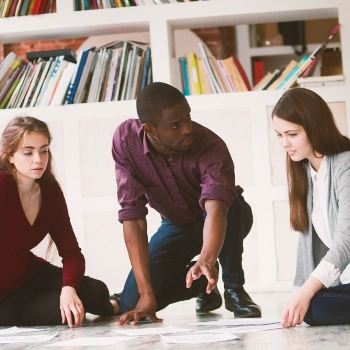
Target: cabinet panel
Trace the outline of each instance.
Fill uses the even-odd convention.
[[[193,120],[207,127],[221,137],[225,141],[233,159],[235,165],[236,183],[243,187],[250,187],[254,185],[252,157],[252,138],[250,112],[248,108],[237,108],[233,109],[215,110],[212,109],[204,111],[196,111],[191,113]]]

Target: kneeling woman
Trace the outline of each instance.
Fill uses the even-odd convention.
[[[8,124],[3,133],[0,142],[0,326],[25,325],[54,325],[68,322],[69,327],[82,325],[85,312],[106,316],[120,312],[116,301],[110,301],[108,289],[103,282],[84,276],[85,268],[85,261],[71,225],[64,196],[60,187],[52,171],[52,158],[50,150],[51,135],[46,124],[38,119],[27,117],[17,117]],[[50,245],[54,242],[63,261],[63,269],[59,268],[34,255],[31,250],[43,240],[48,232],[51,237]]]
[[[331,112],[325,101],[317,94],[307,89],[295,88],[285,92],[276,105],[272,113],[273,122],[278,137],[287,153],[287,170],[289,190],[290,218],[292,228],[300,233],[298,249],[296,275],[294,283],[296,291],[285,309],[282,319],[282,326],[289,327],[300,324],[303,320],[310,325],[333,325],[350,323],[350,182],[350,139],[341,135],[336,126]]]

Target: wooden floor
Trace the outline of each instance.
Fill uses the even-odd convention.
[[[162,343],[158,335],[145,336],[122,343],[109,346],[93,347],[83,347],[87,349],[102,348],[117,348],[118,350],[179,349],[213,349],[217,350],[224,349],[246,349],[252,350],[261,349],[276,350],[287,349],[298,350],[325,349],[329,350],[338,349],[350,349],[350,325],[348,326],[304,327],[289,329],[283,329],[243,334],[238,334],[240,339],[226,342],[191,345],[170,345]],[[0,345],[2,350],[23,349],[29,350],[40,349],[63,349],[56,347],[47,347],[46,345],[65,340],[82,337],[117,336],[112,330],[118,328],[112,324],[117,317],[101,318],[88,315],[82,327],[75,329],[70,329],[64,326],[51,327],[51,334],[58,330],[58,335],[51,342],[31,344]],[[188,323],[206,320],[216,320],[220,318],[232,318],[233,314],[221,307],[217,312],[204,315],[196,315],[194,310],[195,304],[194,300],[174,304],[157,314],[164,319],[163,325],[160,324],[156,326],[175,326],[197,330],[205,329],[199,326],[189,326]],[[263,317],[280,318],[284,306],[289,297],[289,293],[252,294],[253,299],[262,307]],[[154,324],[147,323],[136,327],[154,327]]]

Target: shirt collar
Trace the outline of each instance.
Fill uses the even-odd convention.
[[[315,171],[310,162],[309,163],[311,173],[311,177],[314,178],[315,178],[316,175],[319,178],[317,179],[321,179],[325,180],[327,176],[327,156],[324,156],[322,162],[321,161],[320,167],[318,171]]]
[[[141,125],[141,128],[139,132],[140,132],[142,138],[143,148],[143,153],[146,154],[150,152],[151,152],[147,142],[147,134],[143,131],[143,127]]]

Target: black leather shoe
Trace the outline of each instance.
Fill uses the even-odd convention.
[[[243,287],[237,288],[225,288],[224,296],[226,309],[234,313],[234,316],[238,318],[246,318],[261,317],[261,309],[250,297]]]
[[[222,303],[222,298],[217,286],[213,289],[211,293],[209,294],[206,293],[207,283],[208,283],[207,279],[204,275],[200,277],[200,293],[198,297],[197,296],[196,307],[196,312],[199,313],[207,313],[211,311],[215,310],[221,307]],[[219,270],[219,265],[217,261],[214,266]]]

